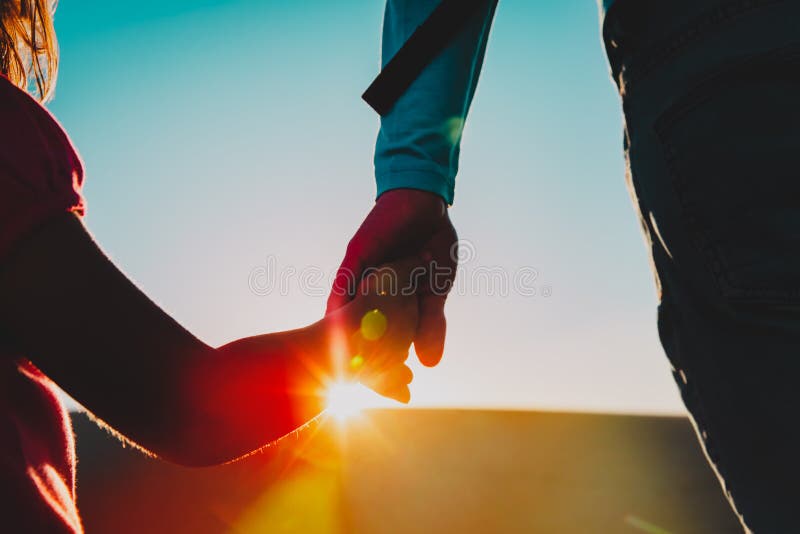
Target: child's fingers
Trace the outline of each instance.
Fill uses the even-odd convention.
[[[394,344],[410,343],[418,324],[418,304],[409,297],[396,298],[390,297],[368,297],[352,308],[354,316],[340,323],[340,329],[346,329],[350,332],[351,342],[358,346],[363,345],[376,346]]]
[[[408,366],[402,364],[387,368],[380,372],[364,372],[360,378],[360,381],[372,389],[379,393],[401,386],[406,386],[413,381],[413,373]]]
[[[375,374],[367,373],[360,378],[362,382],[377,393],[400,402],[407,403],[410,399],[410,390],[408,386],[413,381],[413,373],[409,367],[405,365],[398,365]]]
[[[416,326],[415,321],[409,321],[407,317],[399,317],[397,313],[389,315],[383,313],[380,309],[374,308],[363,314],[359,327],[350,334],[348,346],[351,359],[351,371],[358,371],[369,368],[374,371],[404,363],[408,357],[413,333]]]
[[[393,380],[399,383],[409,383],[413,378],[409,368],[408,372],[401,370],[404,368],[408,369],[405,364],[409,357],[409,352],[407,348],[403,350],[389,353],[384,352],[372,354],[365,357],[359,355],[351,360],[349,368],[350,375],[363,383],[376,384],[383,381],[389,381]]]
[[[404,344],[399,346],[391,347],[385,345],[381,347],[376,347],[375,351],[367,354],[364,360],[363,371],[364,374],[380,374],[384,373],[388,370],[394,369],[405,364],[409,357],[409,345]]]
[[[388,395],[390,399],[391,398],[403,404],[408,404],[411,399],[411,394],[410,389],[407,385],[398,388],[398,389]]]

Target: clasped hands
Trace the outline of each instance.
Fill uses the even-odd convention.
[[[382,194],[349,243],[329,296],[325,322],[334,324],[333,331],[349,337],[339,343],[346,355],[338,354],[335,364],[336,372],[357,379],[380,394],[404,403],[410,400],[409,385],[414,375],[406,364],[410,346],[414,344],[418,358],[425,366],[436,366],[443,356],[446,329],[444,305],[455,276],[457,253],[457,236],[444,202],[438,195],[411,189],[397,189]]]

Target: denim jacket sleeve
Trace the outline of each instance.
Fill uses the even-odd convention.
[[[383,116],[377,140],[374,160],[378,195],[393,189],[404,188],[420,189],[438,194],[449,204],[453,203],[455,179],[457,173],[461,138],[466,118],[479,78],[496,4],[490,0],[443,51],[423,71],[396,103],[389,113]],[[387,0],[383,31],[382,62],[385,67],[419,25],[430,15],[437,5],[436,0]]]

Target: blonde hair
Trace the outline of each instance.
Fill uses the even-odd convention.
[[[53,22],[53,14],[58,0],[0,0],[0,72],[16,85],[26,90],[33,88],[35,94],[43,103],[53,97],[58,68],[58,47]]]

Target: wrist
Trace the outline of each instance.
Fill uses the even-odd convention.
[[[401,189],[408,190],[415,190],[427,192],[437,195],[442,198],[446,205],[452,205],[454,197],[454,181],[446,176],[439,167],[427,168],[419,168],[415,166],[405,170],[393,169],[380,172],[376,168],[376,184],[378,197],[390,191]]]
[[[443,219],[447,216],[448,205],[440,195],[424,190],[409,188],[399,188],[387,191],[378,197],[376,206],[398,213],[407,218],[412,217],[427,220],[431,223],[435,223]]]
[[[419,205],[441,210],[447,209],[448,204],[445,198],[438,193],[427,190],[410,187],[398,187],[382,192],[375,201],[379,202],[383,199],[389,198],[402,197]]]

